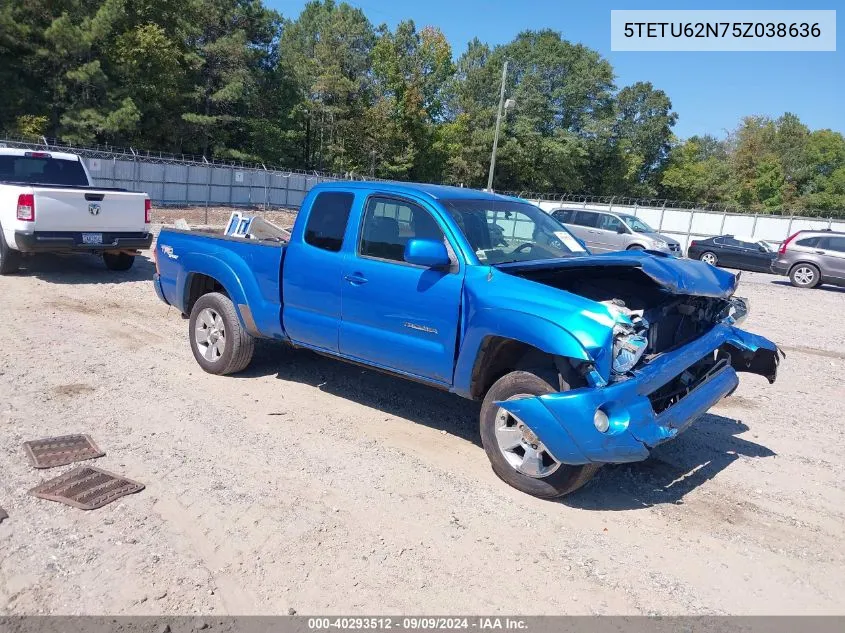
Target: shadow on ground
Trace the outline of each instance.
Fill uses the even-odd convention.
[[[600,470],[595,479],[583,489],[561,500],[565,505],[590,510],[629,510],[669,503],[680,503],[687,493],[711,479],[742,456],[759,458],[775,456],[771,449],[736,436],[750,429],[743,422],[723,416],[708,413],[676,439],[655,449],[650,459],[632,464],[607,466]],[[446,432],[481,446],[477,423],[480,404],[419,384],[321,356],[306,350],[297,350],[278,343],[260,341],[256,348],[256,355],[249,369],[237,376],[248,377],[275,375],[280,380],[312,385],[327,393],[368,406],[381,412]],[[268,405],[268,415],[285,415],[284,400]]]
[[[119,272],[109,270],[105,265],[101,256],[86,253],[76,254],[57,254],[43,253],[24,258],[20,271],[16,274],[20,276],[32,276],[50,283],[63,284],[107,284],[152,280],[155,269],[154,263],[144,254],[136,256],[134,264],[128,271]]]
[[[769,448],[736,436],[750,429],[747,425],[735,419],[707,413],[676,439],[654,449],[649,459],[639,463],[605,466],[586,487],[561,500],[565,505],[590,510],[627,510],[651,507],[660,504],[679,504],[686,494],[713,478],[741,457],[764,458],[776,455]]]
[[[837,293],[845,293],[845,287],[835,286],[824,284],[819,286],[811,290],[819,290]],[[789,281],[781,280],[774,280],[769,283],[781,286],[793,286]],[[797,291],[801,291],[804,289],[796,288]]]

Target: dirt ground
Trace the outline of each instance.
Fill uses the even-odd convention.
[[[143,257],[128,274],[108,272],[95,257],[41,257],[20,275],[0,278],[0,315],[4,341],[0,359],[0,504],[10,515],[0,525],[0,614],[269,614],[480,613],[559,614],[828,614],[845,612],[845,480],[844,291],[830,287],[803,292],[772,276],[744,273],[739,294],[751,298],[753,312],[745,326],[777,341],[788,353],[776,385],[746,374],[737,392],[675,441],[658,448],[646,463],[604,468],[586,488],[559,502],[540,501],[509,488],[495,477],[479,444],[476,418],[479,405],[420,386],[271,343],[261,345],[250,369],[239,377],[215,377],[202,372],[190,354],[186,321],[156,298],[151,283],[153,264]],[[36,471],[29,466],[20,444],[26,440],[71,433],[90,433],[107,454],[94,464],[145,483],[146,490],[90,513],[27,495],[29,488],[73,467]]]

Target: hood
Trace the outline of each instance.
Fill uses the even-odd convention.
[[[680,245],[680,242],[673,238],[669,236],[655,232],[648,232],[644,233],[640,235],[644,235],[652,239],[659,240],[672,245]]]
[[[588,275],[600,271],[606,274],[620,273],[638,270],[649,278],[664,290],[672,294],[719,298],[726,299],[733,295],[738,282],[738,276],[696,260],[683,259],[660,253],[637,251],[626,251],[584,257],[509,263],[496,266],[500,270],[513,274],[546,271],[566,271],[570,274],[581,271]]]

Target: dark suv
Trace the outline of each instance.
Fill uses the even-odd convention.
[[[778,256],[771,267],[775,273],[789,276],[791,283],[795,286],[803,288],[813,288],[823,283],[845,287],[845,233],[829,231],[799,231],[783,242],[778,251]]]

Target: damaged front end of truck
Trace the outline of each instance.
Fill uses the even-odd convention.
[[[759,374],[773,384],[782,353],[773,342],[737,327],[748,312],[748,302],[733,296],[739,276],[699,262],[639,252],[510,264],[499,266],[499,273],[543,286],[529,303],[547,319],[553,319],[583,345],[581,358],[567,358],[585,386],[546,395],[511,399],[496,404],[526,425],[555,459],[564,464],[617,463],[644,460],[653,447],[678,435],[700,416],[738,387],[738,371]]]

